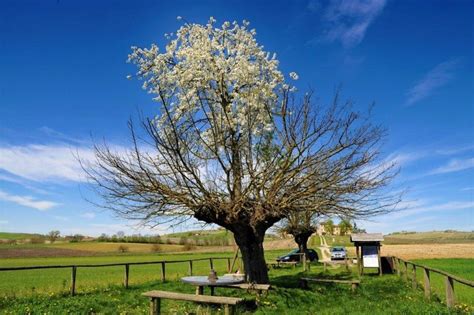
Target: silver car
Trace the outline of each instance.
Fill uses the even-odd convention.
[[[345,247],[332,247],[330,253],[331,251],[331,260],[342,260],[346,258],[347,257],[347,253]]]

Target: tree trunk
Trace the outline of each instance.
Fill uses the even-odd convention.
[[[256,231],[249,227],[236,226],[233,232],[235,240],[241,252],[247,281],[252,283],[265,284],[269,283],[268,272],[264,256],[263,242],[265,233],[265,231]]]
[[[308,240],[313,233],[313,231],[305,231],[307,232],[302,232],[294,235],[295,242],[297,243],[299,250],[300,253],[305,253],[303,254],[307,255],[307,244]]]

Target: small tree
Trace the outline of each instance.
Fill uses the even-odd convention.
[[[334,223],[332,219],[328,219],[325,223],[324,221],[324,225],[326,233],[330,234],[328,235],[333,235],[334,233]]]
[[[53,230],[49,232],[48,235],[47,235],[50,242],[50,243],[54,243],[60,236],[60,231],[57,230]]]
[[[342,219],[338,225],[340,230],[340,235],[345,235],[350,232],[352,231],[352,225],[349,219]]]
[[[352,110],[350,102],[341,105],[337,98],[327,109],[313,105],[310,93],[297,103],[292,95],[294,88],[285,82],[284,75],[279,71],[277,59],[264,51],[255,39],[255,30],[249,30],[247,21],[242,24],[226,22],[219,28],[212,17],[206,25],[185,23],[161,52],[155,44],[148,49],[134,48],[128,59],[138,66],[137,77],[143,80],[143,88],[154,95],[158,110],[156,115],[142,120],[143,134],[139,134],[133,123],[129,123],[133,147],[129,152],[116,152],[106,145],[96,147],[96,163],[93,168],[85,167],[104,200],[104,206],[129,219],[137,219],[152,225],[175,219],[179,220],[191,216],[201,221],[216,224],[232,232],[241,251],[248,282],[268,283],[268,273],[264,257],[263,242],[266,230],[292,212],[302,209],[312,212],[321,212],[321,199],[337,203],[332,197],[360,186],[379,187],[388,180],[390,167],[374,163],[378,153],[377,147],[384,130],[370,124],[365,117]],[[351,214],[364,213],[379,213],[386,211],[370,193],[355,200],[357,207],[348,205],[340,211]],[[296,73],[289,73],[291,80],[299,79]],[[362,165],[366,167],[357,173],[352,170]]]

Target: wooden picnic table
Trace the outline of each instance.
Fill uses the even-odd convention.
[[[214,281],[210,281],[207,276],[189,276],[181,278],[181,281],[196,286],[196,295],[203,295],[204,287],[209,287],[210,289],[211,296],[214,296],[214,287],[224,287],[243,283],[244,279],[243,275],[241,276],[224,276],[218,277],[218,279]]]

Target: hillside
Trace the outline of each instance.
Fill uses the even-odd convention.
[[[41,236],[40,234],[22,233],[16,233],[4,232],[0,232],[0,240],[23,240]]]

